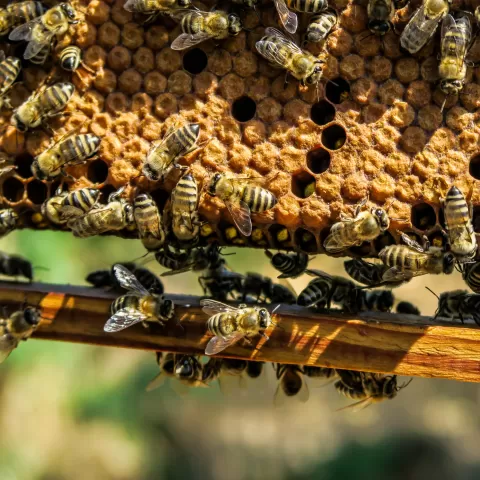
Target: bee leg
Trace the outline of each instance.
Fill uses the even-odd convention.
[[[368,194],[364,199],[359,202],[356,207],[355,210],[354,216],[357,217],[361,211],[361,210],[366,204],[369,198]]]
[[[285,75],[284,86],[284,91],[288,86],[288,70]]]

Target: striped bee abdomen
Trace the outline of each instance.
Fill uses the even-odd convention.
[[[329,294],[330,288],[330,284],[326,281],[322,279],[316,279],[311,281],[303,291],[299,295],[297,299],[297,304],[301,306],[310,306],[315,305],[321,302],[326,303]]]
[[[0,95],[7,91],[10,86],[16,79],[21,69],[21,62],[18,58],[12,57],[8,57],[0,63]]]
[[[117,312],[123,309],[130,308],[138,311],[140,304],[140,299],[137,297],[129,295],[123,295],[114,300],[114,301],[111,305],[111,314],[115,314]]]
[[[74,85],[68,82],[58,83],[46,89],[41,96],[40,102],[47,115],[50,115],[64,108],[70,99],[73,94],[75,89]]]
[[[14,19],[13,25],[17,25],[28,22],[44,14],[46,10],[41,2],[31,1],[26,1],[24,2],[10,3],[6,8],[7,11]]]
[[[175,187],[172,200],[173,200],[172,209],[175,214],[175,210],[186,211],[191,213],[196,210],[198,188],[194,178],[192,174],[187,174],[183,176]]]
[[[445,220],[447,229],[461,228],[471,224],[470,219],[469,208],[464,196],[458,188],[453,185],[448,192],[445,201],[444,212],[445,210]]]
[[[89,211],[93,207],[97,201],[99,197],[100,193],[100,189],[86,188],[81,189],[77,190],[70,193],[64,198],[62,206],[70,206],[75,207],[85,212]]]
[[[197,141],[200,130],[200,124],[188,124],[178,129],[168,138],[166,143],[168,148],[169,153],[174,156],[180,156],[186,154],[193,146]],[[187,33],[197,33],[194,31],[190,32],[184,32]],[[182,24],[183,26],[183,19]]]
[[[326,0],[287,0],[287,4],[290,9],[300,12],[311,13],[316,13],[321,11],[327,8],[328,4]]]
[[[83,160],[90,157],[96,153],[100,145],[100,138],[91,134],[83,134],[79,135],[76,135],[69,138],[62,142],[59,147],[62,157],[66,163],[76,160]]]
[[[476,293],[480,293],[480,262],[477,262],[473,264],[465,264],[463,274],[462,273],[463,278],[472,291]]]
[[[235,314],[231,313],[217,313],[209,318],[207,322],[207,328],[212,334],[216,336],[225,337],[231,334],[236,330],[236,323]]]
[[[81,51],[78,46],[70,45],[61,51],[59,55],[59,59],[61,68],[67,71],[72,71],[72,72],[77,70],[81,62]]]
[[[248,186],[244,188],[241,196],[241,200],[246,203],[252,212],[263,212],[272,208],[276,205],[277,201],[276,197],[272,193],[265,189],[260,187],[255,186],[253,187]]]

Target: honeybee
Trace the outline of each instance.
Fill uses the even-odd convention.
[[[265,31],[266,35],[256,43],[256,48],[258,52],[272,64],[272,66],[285,69],[295,78],[299,80],[303,86],[313,85],[317,85],[322,77],[324,60],[319,59],[310,53],[303,50],[291,40],[285,36],[278,29],[268,27]]]
[[[389,32],[392,27],[392,21],[395,14],[395,8],[393,0],[369,0],[367,10],[369,20],[368,23],[368,29],[375,35],[382,36]]]
[[[166,378],[173,378],[175,375],[175,365],[176,363],[175,354],[168,352],[164,353],[160,352],[156,352],[156,360],[160,370],[157,376],[151,381],[149,383],[146,388],[146,392],[150,392],[160,387],[163,383]]]
[[[141,241],[147,250],[158,250],[163,244],[165,240],[165,231],[164,231],[162,218],[158,207],[151,196],[146,193],[142,193],[137,195],[134,201],[134,217]]]
[[[405,283],[405,280],[393,281],[387,282],[383,280],[383,275],[389,267],[388,267],[383,264],[371,263],[361,259],[352,259],[344,262],[344,266],[347,273],[352,279],[371,288],[382,286],[386,286],[389,288],[395,288]]]
[[[56,195],[42,204],[42,214],[55,224],[63,224],[88,212],[96,205],[100,195],[100,190],[95,188],[84,188],[68,192],[64,192],[58,191]]]
[[[338,22],[338,15],[334,9],[330,9],[315,15],[311,18],[305,33],[304,40],[305,42],[314,43],[319,43],[324,41]]]
[[[155,258],[159,264],[165,268],[171,270],[162,274],[162,276],[171,275],[185,272],[190,270],[192,266],[192,262],[191,260],[192,254],[188,252],[179,250],[170,249],[167,245],[165,248],[155,253]]]
[[[143,321],[145,326],[147,322],[158,323],[163,326],[163,324],[174,316],[174,305],[172,301],[163,298],[163,295],[148,292],[145,288],[130,271],[120,264],[116,264],[113,268],[114,273],[119,285],[128,292],[114,301],[111,306],[111,311],[112,315],[105,325],[104,330],[109,333],[119,331],[132,326]]]
[[[276,406],[280,406],[284,404],[286,400],[292,397],[301,402],[306,402],[309,398],[309,390],[304,378],[302,367],[298,365],[282,364],[276,364],[275,367],[277,380],[279,381],[274,398],[274,402]]]
[[[269,191],[261,187],[252,185],[253,182],[258,180],[248,177],[232,177],[217,173],[212,178],[208,187],[207,193],[212,196],[217,196],[224,201],[237,227],[242,234],[246,236],[250,236],[252,232],[252,224],[250,216],[250,212],[260,213],[270,209],[276,205],[277,201],[276,197]]]
[[[248,307],[245,305],[241,305],[237,308],[209,299],[204,299],[200,301],[205,313],[212,316],[207,320],[207,328],[214,336],[207,344],[205,352],[206,355],[213,355],[220,352],[244,338],[249,338],[259,334],[268,340],[268,336],[263,332],[273,324],[270,314],[266,308]],[[273,314],[278,307],[271,313]]]
[[[336,370],[332,368],[324,367],[320,367],[308,365],[304,365],[302,368],[303,370],[303,374],[310,378],[314,378],[331,379],[337,376]]]
[[[171,199],[172,225],[172,230],[177,239],[183,242],[193,241],[198,239],[200,224],[197,210],[199,198],[197,184],[193,175],[187,172],[180,180],[172,192]]]
[[[203,365],[195,356],[189,355],[176,355],[175,371],[174,372],[177,379],[189,387],[209,387],[203,378]]]
[[[435,293],[438,299],[438,306],[434,318],[460,319],[463,324],[465,319],[466,318],[473,318],[476,324],[480,325],[480,294],[471,294],[464,290],[455,290],[453,291],[442,293],[439,298]]]
[[[4,8],[0,9],[0,36],[6,35],[13,28],[20,24],[31,21],[31,20],[44,14],[46,10],[45,9],[41,2],[31,1],[26,1],[22,2],[13,2],[9,4]]]
[[[15,28],[9,35],[9,39],[15,41],[25,40],[29,42],[24,53],[25,60],[31,60],[40,55],[45,60],[51,48],[54,38],[62,36],[68,31],[70,24],[77,24],[75,9],[67,3],[62,3],[49,9],[42,15],[26,23]],[[38,59],[33,63],[40,63]]]
[[[424,0],[422,6],[417,10],[404,29],[400,37],[400,46],[413,55],[426,45],[435,32],[441,20],[448,14],[451,2],[451,0]]]
[[[455,264],[455,257],[453,253],[449,252],[444,252],[442,248],[430,246],[427,240],[423,247],[403,233],[401,237],[406,245],[394,245],[388,246],[381,250],[378,256],[386,266],[390,267],[383,275],[382,280],[388,282],[405,280],[409,280],[413,277],[428,274],[452,274]]]
[[[365,242],[373,240],[389,228],[390,222],[388,215],[384,209],[376,207],[371,208],[370,211],[365,211],[361,212],[361,208],[366,204],[366,199],[357,206],[355,211],[354,218],[342,216],[341,221],[334,224],[331,229],[330,233],[324,241],[324,247],[328,253],[337,253],[354,246],[358,246]]]
[[[450,249],[455,255],[459,263],[467,263],[472,261],[475,257],[477,250],[477,245],[476,238],[471,220],[471,216],[469,207],[461,191],[457,187],[452,186],[447,193],[447,195],[443,202],[444,214],[447,234],[449,239]]]
[[[305,272],[306,268],[308,267],[309,257],[308,255],[302,252],[286,253],[279,252],[273,255],[268,251],[266,251],[267,256],[270,258],[272,266],[279,271],[283,273],[276,278],[296,278]]]
[[[68,222],[68,227],[72,229],[74,236],[84,238],[115,230],[121,230],[134,223],[133,212],[133,208],[131,204],[124,199],[120,197],[125,187],[122,187],[108,197],[108,204],[93,209],[81,216]]]
[[[82,82],[86,83],[81,73],[80,66],[87,72],[92,73],[96,73],[82,61],[82,52],[80,48],[74,45],[69,45],[62,50],[59,54],[59,62],[62,69],[66,71],[75,73]]]
[[[420,311],[416,306],[411,303],[406,301],[402,301],[397,304],[396,308],[396,312],[399,314],[418,315],[416,316],[422,315]]]
[[[357,294],[357,311],[362,312],[362,311],[373,312],[390,312],[394,304],[394,298],[393,293],[389,290],[378,290],[376,291],[361,291],[361,293]]]
[[[223,364],[223,359],[215,357],[211,357],[203,366],[203,374],[202,379],[204,383],[208,384],[218,379],[221,373],[222,368]],[[260,361],[256,363],[261,363]]]
[[[19,222],[19,216],[14,210],[10,208],[0,209],[0,238],[6,235],[12,231],[18,226]]]
[[[4,275],[14,277],[22,276],[26,278],[31,282],[33,278],[33,270],[31,262],[24,258],[20,256],[16,255],[9,255],[0,251],[0,275]]]
[[[467,284],[471,290],[472,290],[476,293],[480,293],[480,262],[477,262],[469,264],[462,264],[462,275],[463,279]]]
[[[207,12],[196,10],[192,10],[176,15],[181,21],[182,33],[174,40],[170,46],[174,50],[183,50],[209,39],[219,40],[238,35],[242,29],[242,22],[240,17],[234,13],[229,13],[222,10],[215,10]]]
[[[39,310],[28,305],[27,307],[17,311],[8,317],[0,319],[0,363],[2,363],[18,345],[20,341],[28,339],[39,325],[41,319]]]
[[[38,127],[50,117],[55,115],[63,109],[69,101],[73,94],[75,89],[74,85],[68,82],[54,84],[53,86],[34,92],[26,101],[13,111],[11,119],[11,124],[19,131],[24,132],[29,129]]]
[[[165,13],[167,14],[180,9],[188,9],[192,5],[190,0],[128,0],[124,5],[125,10],[132,12],[140,13],[150,15],[150,20],[160,13]]]
[[[180,128],[170,127],[163,140],[157,144],[153,144],[147,156],[142,169],[144,175],[151,181],[156,181],[165,177],[172,168],[184,169],[188,167],[181,166],[176,163],[178,159],[197,149],[197,142],[200,130],[200,124],[187,124]]]
[[[31,170],[33,175],[40,180],[45,180],[53,178],[60,174],[67,176],[64,168],[70,166],[76,165],[84,163],[97,152],[100,146],[101,139],[95,135],[91,134],[84,134],[76,135],[72,132],[68,132],[52,145],[43,152],[36,156],[31,166]]]
[[[5,58],[5,55],[3,51],[0,51],[0,109],[5,106],[6,108],[11,109],[10,99],[7,95],[18,76],[20,72],[22,67],[21,62],[18,58],[13,57],[9,57]]]

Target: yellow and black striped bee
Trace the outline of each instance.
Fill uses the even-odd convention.
[[[323,66],[325,61],[302,49],[277,29],[269,27],[265,31],[266,36],[260,39],[256,44],[256,50],[274,66],[285,69],[295,78],[299,80],[303,86],[313,85],[317,85],[321,79],[323,74]]]
[[[127,0],[124,6],[125,10],[132,12],[145,14],[150,16],[146,21],[149,22],[153,20],[157,15],[163,13],[168,15],[173,11],[183,9],[188,9],[192,5],[190,0]]]
[[[191,173],[186,173],[180,180],[172,192],[171,201],[172,225],[172,230],[176,238],[183,242],[190,242],[198,239],[200,225],[198,213],[198,206],[199,196],[197,184],[194,177]]]
[[[324,41],[338,22],[338,16],[335,10],[330,8],[325,11],[312,16],[310,20],[304,37],[304,41],[310,43],[319,43]]]
[[[54,196],[44,202],[41,208],[42,214],[51,222],[58,225],[64,224],[73,219],[80,216],[89,211],[95,206],[99,198],[101,192],[99,189],[86,187],[81,189],[75,190],[71,192],[63,192],[60,188]]]
[[[33,93],[26,101],[13,111],[11,119],[11,124],[19,131],[24,132],[29,129],[38,127],[50,117],[55,115],[64,108],[71,98],[75,90],[74,85],[68,82],[54,84],[52,87],[45,88]]]
[[[366,199],[358,205],[355,211],[354,218],[344,216],[341,221],[334,224],[331,229],[330,233],[324,241],[324,247],[328,253],[337,253],[354,246],[358,246],[365,242],[372,241],[389,228],[390,222],[387,212],[383,208],[374,207],[367,211],[361,212],[361,208],[366,204]]]
[[[44,62],[51,49],[53,40],[63,35],[68,31],[70,24],[78,23],[75,9],[67,3],[62,3],[49,9],[42,15],[26,23],[15,28],[9,35],[9,39],[15,41],[25,40],[29,42],[24,53],[24,58],[38,64]]]
[[[472,28],[470,19],[466,14],[454,20],[453,15],[447,14],[443,20],[441,34],[441,56],[439,66],[440,88],[446,95],[452,95],[457,94],[462,90],[465,80],[467,69],[465,58],[472,39]]]
[[[59,175],[67,175],[63,169],[66,167],[83,163],[97,152],[100,146],[101,139],[95,135],[91,134],[83,134],[75,135],[74,132],[68,132],[56,142],[35,158],[31,166],[32,174],[37,178],[41,180],[50,179]]]
[[[46,10],[41,2],[33,1],[26,1],[22,2],[13,2],[9,4],[4,8],[0,9],[0,36],[3,36],[9,33],[11,29],[26,22],[29,22],[35,18],[44,14]]]
[[[392,26],[392,21],[395,14],[394,0],[369,0],[367,10],[369,20],[368,23],[368,28],[373,35],[383,36],[391,30]]]
[[[447,195],[443,202],[445,222],[450,246],[450,251],[456,256],[457,262],[462,263],[471,262],[475,257],[477,250],[477,245],[476,238],[472,223],[470,210],[466,200],[462,193],[456,186],[452,186],[447,193]]]
[[[417,276],[428,274],[452,274],[455,264],[455,258],[454,254],[450,252],[445,252],[441,247],[430,247],[428,240],[423,247],[418,243],[402,232],[401,238],[407,245],[395,245],[387,246],[379,252],[379,257],[385,265],[389,267],[383,275],[383,281],[388,282],[405,281]]]
[[[282,274],[276,278],[296,278],[305,272],[308,266],[309,256],[302,252],[287,253],[279,252],[272,254],[268,251],[266,251],[267,256],[270,258],[272,266]]]
[[[101,234],[110,231],[121,230],[134,223],[133,210],[133,206],[127,201],[120,197],[125,187],[122,187],[108,197],[108,203],[97,208],[92,209],[83,215],[68,222],[67,224],[75,236],[84,238]]]
[[[273,325],[271,315],[266,308],[254,307],[249,307],[240,304],[239,308],[233,307],[211,299],[203,299],[200,302],[206,314],[211,315],[207,322],[207,330],[215,336],[208,342],[205,352],[206,355],[213,355],[220,352],[244,338],[248,338],[259,334],[268,339],[264,331]],[[278,307],[271,313],[273,314]]]
[[[41,319],[39,310],[30,306],[24,308],[15,312],[7,318],[0,318],[0,363],[2,363],[18,345],[22,340],[24,341],[28,339],[37,328]]]
[[[6,235],[12,231],[18,226],[19,222],[19,216],[14,210],[10,208],[0,209],[0,238]]]
[[[181,22],[182,33],[174,40],[170,46],[174,50],[183,50],[209,39],[219,40],[238,35],[242,29],[242,22],[240,16],[235,13],[229,13],[220,9],[216,9],[209,12],[197,10],[189,10],[175,15]]]
[[[0,109],[5,106],[7,108],[11,109],[10,99],[7,95],[18,76],[20,72],[22,67],[21,62],[18,58],[13,57],[9,57],[5,58],[5,55],[3,51],[0,51]]]
[[[174,316],[174,303],[170,300],[164,299],[163,295],[149,292],[137,279],[131,272],[120,264],[116,264],[113,268],[114,273],[121,287],[127,290],[127,294],[118,298],[112,303],[111,310],[112,315],[103,328],[107,332],[116,332],[132,326],[141,322],[145,324],[152,322],[162,325]]]
[[[309,398],[309,391],[308,386],[304,378],[304,373],[302,367],[298,365],[284,364],[279,363],[274,366],[278,383],[274,398],[274,402],[276,406],[282,406],[289,399],[295,398],[294,399],[301,402],[306,402]]]
[[[402,48],[413,54],[417,53],[422,48],[423,48],[434,34],[440,22],[448,14],[451,2],[451,0],[424,0],[422,5],[412,17],[401,34],[400,39],[400,44]]]
[[[462,265],[462,276],[464,280],[472,291],[476,293],[480,293],[480,262],[476,262],[474,263],[467,263]]]
[[[137,195],[134,201],[134,216],[136,225],[139,232],[140,239],[147,250],[158,250],[164,244],[165,238],[165,233],[161,214],[157,205],[151,196],[146,193],[142,193]]]
[[[250,216],[250,212],[261,213],[272,208],[276,205],[277,201],[276,197],[269,191],[261,187],[252,184],[259,180],[246,176],[228,176],[217,172],[212,178],[208,187],[207,193],[212,196],[218,196],[226,205],[236,225],[241,233],[246,236],[250,236],[252,232],[252,224]]]
[[[75,73],[83,83],[85,83],[84,79],[81,73],[80,66],[84,70],[90,73],[96,73],[82,61],[82,52],[80,48],[74,45],[70,45],[65,48],[59,53],[59,62],[62,69],[66,71]]]
[[[200,131],[200,124],[187,124],[180,128],[172,127],[168,130],[163,140],[158,143],[153,145],[147,156],[142,169],[144,175],[151,181],[156,181],[163,178],[169,173],[172,168],[186,169],[187,167],[180,166],[175,162],[179,159],[198,148],[196,143],[198,139]]]
[[[275,6],[279,15],[280,21],[287,32],[294,34],[298,27],[298,20],[297,15],[290,10],[306,13],[318,13],[328,9],[328,4],[327,0],[274,0]]]

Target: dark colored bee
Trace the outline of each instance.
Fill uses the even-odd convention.
[[[400,314],[418,315],[422,315],[420,311],[416,306],[409,302],[403,301],[399,302],[396,308],[396,312]]]
[[[442,293],[439,298],[438,307],[434,318],[441,317],[443,318],[458,319],[463,323],[466,318],[471,318],[480,326],[480,294],[471,294],[464,290],[456,290],[454,291]]]
[[[279,252],[273,255],[268,251],[266,251],[267,256],[271,259],[271,263],[274,268],[282,273],[276,278],[296,278],[305,272],[305,271],[308,266],[309,259],[308,255],[302,252],[286,253]]]
[[[12,277],[22,276],[26,278],[31,282],[33,278],[33,271],[32,264],[26,259],[20,256],[16,255],[9,255],[4,253],[0,253],[0,275],[4,275]]]

